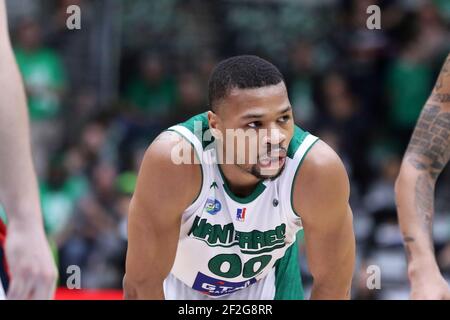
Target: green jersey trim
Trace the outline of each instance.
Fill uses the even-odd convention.
[[[194,150],[196,156],[199,161],[200,168],[201,174],[202,177],[200,186],[201,186],[200,190],[195,198],[192,202],[191,204],[195,203],[201,194],[202,193],[204,178],[203,168],[201,162],[201,158],[196,149],[195,146],[185,135],[178,131],[170,128],[163,131],[167,132],[168,131],[177,133],[179,135],[184,139],[189,142]]]
[[[287,156],[292,159],[294,156],[296,152],[304,140],[308,135],[308,132],[305,131],[296,125],[294,127],[294,133],[292,138],[289,144],[287,152]]]
[[[285,255],[276,262],[275,267],[275,295],[274,300],[304,300],[304,294],[298,258],[299,247],[298,242],[303,230],[301,230],[297,233],[295,242],[286,250]]]
[[[319,140],[320,139],[316,139],[308,148],[302,158],[296,169],[293,180],[292,179],[291,194],[290,199],[292,211],[299,217],[301,217],[300,216],[296,211],[294,207],[293,200],[293,196],[295,183],[298,173],[298,172],[308,153],[311,149]]]
[[[237,202],[242,204],[246,204],[251,202],[255,200],[259,195],[261,195],[266,188],[262,180],[258,182],[255,188],[251,193],[251,194],[245,197],[240,197],[233,193],[229,187],[228,183],[223,173],[220,165],[217,165],[219,171],[223,181],[224,181],[223,186],[225,191],[230,198]]]
[[[204,141],[203,136],[205,132],[205,131],[209,129],[209,125],[207,116],[207,112],[205,112],[192,117],[185,122],[178,124],[186,128],[191,131],[194,135],[196,135],[200,142],[201,142],[203,149],[204,149],[213,142],[214,142],[214,138],[215,137],[211,136],[211,141]],[[196,128],[195,123],[200,121],[201,125],[202,126]],[[197,129],[201,128],[200,129],[202,130],[195,130]]]

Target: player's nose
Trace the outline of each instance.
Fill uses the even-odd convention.
[[[283,145],[283,143],[286,139],[286,135],[283,132],[283,131],[278,128],[271,128],[267,130],[267,134],[262,137],[262,143],[276,146],[277,145]]]

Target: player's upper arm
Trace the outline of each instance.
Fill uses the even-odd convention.
[[[344,298],[348,293],[343,290],[349,290],[354,269],[355,243],[352,220],[352,213],[348,202],[350,190],[348,177],[343,164],[335,152],[323,142],[319,141],[308,153],[296,179],[294,187],[294,207],[301,217],[304,229],[307,259],[310,271],[316,283],[322,286],[322,290],[328,290],[327,297]]]
[[[130,205],[128,225],[128,246],[126,266],[126,274],[124,284],[127,298],[151,298],[161,294],[162,282],[167,276],[172,266],[175,256],[179,236],[181,215],[196,197],[199,192],[201,184],[201,167],[197,164],[186,164],[176,165],[171,158],[171,150],[180,143],[189,144],[174,132],[164,132],[152,144],[146,152],[139,173],[136,189]],[[188,150],[194,156],[192,145],[188,145],[182,150]]]

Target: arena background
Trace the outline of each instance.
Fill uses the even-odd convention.
[[[450,1],[394,0],[390,1],[362,0],[163,0],[95,0],[7,0],[10,29],[17,60],[25,82],[31,119],[33,155],[38,173],[46,231],[53,247],[60,274],[59,286],[64,289],[68,277],[67,266],[80,266],[82,291],[59,290],[57,298],[120,298],[126,247],[126,229],[127,209],[141,158],[146,147],[161,130],[206,109],[207,82],[210,71],[219,59],[239,54],[256,54],[276,64],[285,75],[297,123],[329,143],[343,159],[351,179],[351,202],[357,239],[357,261],[352,298],[357,299],[406,299],[409,293],[405,258],[396,217],[393,186],[408,139],[450,46]],[[443,173],[438,185],[434,234],[439,265],[450,281],[450,173],[448,169]],[[374,3],[382,8],[381,30],[368,30],[366,8]],[[73,3],[81,8],[81,30],[68,30],[66,8]],[[381,268],[381,290],[368,290],[366,286],[367,268],[371,264]],[[311,282],[303,255],[301,265],[307,296]]]

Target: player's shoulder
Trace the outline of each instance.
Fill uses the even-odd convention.
[[[195,150],[192,144],[182,136],[176,132],[167,130],[158,135],[146,150],[144,157],[144,164],[159,167],[170,168],[177,172],[184,171],[182,172],[196,171],[200,169],[196,157]]]
[[[344,164],[336,152],[327,144],[323,140],[318,140],[309,151],[306,155],[294,182],[294,197],[302,199],[316,199],[320,199],[324,201],[332,201],[336,197],[346,197],[349,192],[349,185],[348,176]]]
[[[322,140],[319,139],[311,148],[309,152],[305,156],[304,162],[302,166],[305,168],[305,172],[311,173],[315,175],[326,175],[332,172],[339,171],[343,169],[343,163],[338,154],[326,143]]]
[[[138,182],[140,193],[138,192],[143,198],[148,197],[148,192],[151,191],[158,194],[162,197],[170,198],[173,203],[176,199],[182,202],[190,203],[198,195],[201,190],[202,180],[202,174],[200,165],[193,161],[189,160],[182,163],[178,162],[178,157],[184,153],[187,154],[189,159],[194,159],[195,153],[191,144],[175,132],[168,131],[164,131],[153,141],[147,149],[144,155],[139,173]]]
[[[299,213],[305,223],[313,221],[318,222],[318,217],[326,218],[330,214],[334,214],[336,209],[348,205],[350,187],[348,177],[343,163],[335,151],[323,141],[320,140],[316,142],[305,156],[303,163],[300,167],[297,175],[294,180],[292,205],[295,211]]]
[[[179,134],[176,131],[166,130],[162,132],[152,141],[147,150],[150,153],[156,155],[160,157],[167,157],[171,155],[173,149],[181,146],[190,150],[193,149],[189,142]]]

